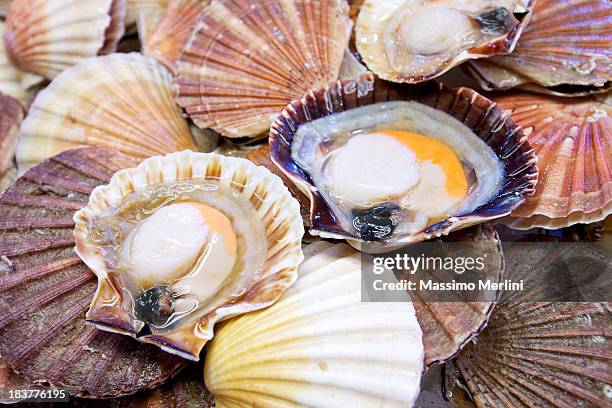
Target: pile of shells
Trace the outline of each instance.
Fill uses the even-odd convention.
[[[5,389],[65,389],[73,406],[323,407],[414,407],[428,400],[461,407],[604,407],[612,405],[612,312],[608,301],[612,199],[612,2],[597,0],[0,0],[0,404],[20,401]],[[492,285],[465,292],[453,285],[443,300],[424,288],[397,290],[398,299],[382,301],[369,293],[367,267],[382,256],[422,252],[424,248],[445,259],[485,258],[480,272]],[[382,274],[396,283],[416,280],[453,284],[463,273],[440,266],[416,274],[387,267]],[[560,289],[562,274],[569,276],[581,303]],[[559,267],[559,248],[576,263]],[[431,382],[432,367],[441,365],[444,376]],[[510,281],[526,282],[523,290],[507,290]]]

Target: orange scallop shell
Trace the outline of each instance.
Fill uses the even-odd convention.
[[[512,227],[518,229],[528,229],[534,227],[554,229],[565,227],[578,223],[589,223],[602,220],[612,212],[612,107],[591,97],[566,99],[552,96],[542,96],[525,93],[498,96],[493,98],[498,105],[509,112],[513,120],[523,128],[538,157],[538,166],[540,173],[535,195],[526,198],[526,202],[513,211],[510,218],[505,221]]]
[[[346,1],[332,0],[298,0],[292,1],[270,0],[255,2],[232,0],[218,0],[206,7],[198,19],[197,24],[178,61],[178,76],[175,81],[177,92],[177,101],[200,128],[211,128],[227,137],[255,137],[267,132],[271,123],[292,100],[299,98],[311,89],[320,87],[337,78],[350,34],[351,25]]]

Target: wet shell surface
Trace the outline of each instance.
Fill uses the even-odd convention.
[[[507,262],[506,277],[514,281],[525,280],[525,291],[506,291],[495,309],[487,327],[474,343],[466,347],[458,356],[457,363],[478,408],[501,407],[606,407],[610,405],[610,399],[612,350],[610,345],[612,314],[608,303],[572,303],[550,302],[555,299],[547,292],[559,289],[553,284],[554,275],[542,272],[549,269],[559,251],[546,252],[539,244],[528,243],[527,246],[509,248],[505,253]],[[577,256],[585,255],[578,250]]]
[[[157,27],[143,44],[143,53],[159,61],[174,74],[178,74],[177,64],[176,62],[179,57],[184,44],[186,43],[196,23],[198,17],[204,8],[211,1],[207,0],[171,0]]]
[[[21,69],[51,79],[67,68],[71,67],[86,58],[97,55],[106,42],[106,34],[111,24],[111,10],[113,0],[16,0],[12,4],[6,23],[3,39],[7,54],[12,62]]]
[[[29,106],[34,97],[37,85],[44,80],[43,78],[16,68],[10,61],[6,54],[3,42],[0,40],[0,92],[19,100],[25,106]],[[4,22],[0,21],[0,38],[2,37],[5,25]]]
[[[370,73],[355,81],[342,81],[331,83],[329,87],[310,93],[300,100],[292,103],[272,125],[270,144],[272,161],[311,199],[311,234],[325,238],[346,239],[354,246],[367,252],[381,252],[447,234],[451,231],[505,216],[524,201],[525,196],[533,193],[537,177],[536,158],[523,133],[512,121],[509,116],[487,99],[467,88],[451,89],[432,83],[412,87],[376,80]],[[350,113],[353,109],[377,104],[382,107],[398,105],[395,101],[405,102],[423,111],[432,112],[439,120],[460,127],[483,146],[478,148],[486,149],[497,166],[502,166],[497,191],[481,200],[485,203],[462,215],[453,215],[428,226],[425,222],[422,229],[414,229],[394,235],[392,227],[384,229],[363,220],[362,213],[353,211],[354,220],[349,220],[345,210],[330,198],[330,194],[315,186],[310,174],[297,164],[292,153],[293,145],[298,127],[318,119],[341,113]],[[370,226],[364,233],[362,226]],[[383,202],[379,207],[385,211]],[[482,175],[477,175],[479,184]],[[415,123],[426,123],[419,119]],[[377,235],[381,231],[385,234]]]
[[[425,350],[425,366],[429,367],[435,364],[444,363],[456,355],[463,347],[471,342],[485,327],[498,299],[500,291],[492,291],[480,290],[476,296],[482,301],[476,302],[459,302],[460,296],[451,296],[447,302],[432,302],[433,294],[418,290],[410,293],[412,302],[415,308],[417,318],[423,332],[423,342]],[[494,228],[487,224],[477,226],[452,233],[440,241],[439,254],[446,254],[446,250],[450,256],[465,256],[466,252],[459,255],[459,251],[467,251],[465,244],[469,244],[469,251],[473,251],[474,259],[487,253],[486,259],[487,271],[478,275],[491,282],[501,282],[503,278],[504,262],[500,240]],[[446,282],[450,282],[454,277],[441,275],[437,272],[426,276],[435,280]],[[453,243],[457,243],[461,245],[454,254]]]
[[[14,155],[17,144],[19,129],[24,116],[24,111],[19,102],[12,98],[0,93],[0,175],[4,174],[9,168],[14,167]]]
[[[274,305],[264,310],[238,317],[229,321],[221,327],[211,343],[206,356],[204,378],[219,408],[245,406],[286,407],[316,406],[321,407],[405,407],[413,405],[418,394],[423,366],[423,349],[420,329],[411,303],[361,302],[361,256],[345,244],[335,244],[319,241],[304,248],[306,259],[299,269],[300,278]]]
[[[118,332],[158,346],[166,351],[197,361],[201,349],[212,336],[214,323],[233,316],[269,306],[297,279],[297,267],[303,259],[300,243],[304,232],[298,204],[278,177],[246,160],[218,155],[185,151],[146,159],[137,167],[116,173],[109,184],[94,190],[87,206],[75,214],[76,251],[98,277],[99,286],[87,316],[88,322],[103,330]],[[190,217],[195,210],[204,212],[203,225],[205,236],[199,239],[200,230],[190,233],[197,220],[181,229],[181,247],[172,248],[172,242],[160,241],[170,229],[157,236],[155,231],[181,221],[181,217]],[[163,246],[162,257],[147,254],[159,245]],[[194,254],[186,256],[184,248],[192,248],[191,241],[201,246],[193,246]]]
[[[373,72],[381,78],[396,82],[421,82],[438,76],[467,60],[511,53],[530,16],[531,0],[464,1],[452,0],[433,1],[415,0],[368,0],[361,6],[355,27],[356,37],[355,44],[363,60]]]
[[[67,149],[85,145],[111,147],[134,157],[143,158],[185,149],[196,149],[187,123],[173,99],[170,73],[155,61],[140,54],[132,53],[90,58],[63,72],[44,90],[38,94],[21,129],[17,157],[20,170]]]
[[[232,0],[220,0],[210,4],[198,18],[198,22],[178,61],[178,76],[175,82],[177,90],[177,101],[199,127],[213,129],[227,137],[257,137],[267,132],[270,124],[289,102],[337,78],[350,34],[351,23],[348,14],[348,6],[345,1],[331,0],[268,0],[255,3]]]
[[[527,83],[549,88],[553,92],[580,92],[585,90],[609,87],[612,77],[612,26],[609,21],[612,10],[611,2],[594,0],[538,0],[535,5],[532,19],[526,28],[514,52],[509,55],[494,57],[486,60],[470,62],[469,68],[487,89],[506,89]]]
[[[540,173],[535,195],[526,198],[525,202],[513,212],[507,222],[512,228],[523,229],[538,227],[553,229],[566,227],[578,223],[589,223],[602,220],[612,212],[612,107],[589,97],[584,98],[566,99],[550,96],[541,96],[525,93],[498,96],[494,98],[495,102],[509,113],[513,119],[528,135],[529,141],[538,156],[538,166]]]
[[[96,289],[96,278],[73,251],[73,213],[87,204],[88,196],[97,185],[107,182],[116,170],[137,164],[133,159],[105,148],[87,148],[65,152],[31,169],[0,197],[0,272],[0,353],[3,359],[29,381],[67,389],[73,395],[92,397],[114,397],[157,386],[178,372],[185,364],[183,360],[120,335],[102,332],[85,324],[85,314]]]

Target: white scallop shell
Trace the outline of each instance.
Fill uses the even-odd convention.
[[[196,150],[187,121],[182,116],[173,98],[170,73],[155,61],[136,53],[132,53],[90,58],[67,70],[54,79],[48,87],[37,95],[22,126],[17,154],[20,172],[46,158],[68,149],[86,145],[111,147],[134,157],[143,158],[188,149]]]
[[[205,365],[205,379],[208,389],[213,393],[218,408],[255,406],[271,408],[276,407],[412,407],[419,392],[424,355],[421,330],[411,303],[361,303],[361,256],[345,244],[332,244],[320,241],[303,248],[306,259],[299,269],[300,278],[272,307],[230,320],[219,330],[208,349]]]

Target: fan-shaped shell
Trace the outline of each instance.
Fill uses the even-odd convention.
[[[306,259],[299,269],[300,278],[272,307],[228,321],[218,332],[209,347],[205,363],[205,381],[219,408],[244,406],[287,407],[311,406],[328,407],[404,407],[413,405],[418,393],[423,365],[423,352],[420,329],[411,303],[361,302],[361,256],[344,243],[335,245],[321,241],[304,248]]]
[[[507,222],[512,228],[525,229],[540,227],[555,229],[565,227],[578,223],[588,223],[602,220],[612,212],[612,107],[589,97],[568,99],[522,93],[499,96],[494,98],[500,107],[507,110],[515,122],[523,128],[528,135],[529,141],[538,156],[538,165],[540,173],[535,195],[526,198],[525,203],[513,211]]]
[[[412,302],[415,308],[417,318],[423,332],[423,340],[425,351],[425,367],[445,362],[455,356],[462,348],[476,337],[485,327],[492,312],[498,297],[497,291],[488,292],[481,289],[476,297],[482,300],[478,302],[461,302],[457,301],[443,302],[432,301],[431,292],[417,290],[410,293]],[[495,229],[487,223],[452,233],[441,241],[440,254],[445,253],[444,246],[451,242],[447,247],[451,256],[459,256],[458,249],[456,253],[451,243],[461,243],[462,256],[466,256],[467,248],[464,244],[469,244],[469,250],[475,254],[474,258],[487,254],[487,271],[480,276],[492,282],[501,282],[503,277],[504,265],[501,243]],[[423,280],[431,276],[420,273],[418,279]],[[452,276],[445,280],[438,274],[435,278],[444,281],[450,281]],[[454,296],[450,299],[458,299]]]
[[[299,205],[278,177],[244,159],[227,157],[216,154],[198,153],[186,151],[163,156],[157,156],[144,160],[138,167],[121,171],[115,174],[108,185],[95,189],[87,206],[75,214],[76,251],[99,278],[99,286],[87,316],[88,322],[103,330],[111,331],[133,336],[144,342],[154,344],[169,352],[194,360],[198,360],[201,349],[213,335],[213,327],[215,323],[233,316],[266,307],[275,302],[285,289],[297,279],[297,267],[303,259],[300,245],[304,230],[299,213]],[[266,254],[259,276],[241,295],[224,298],[205,315],[181,325],[176,330],[166,333],[141,334],[142,321],[139,328],[122,305],[123,292],[109,281],[107,265],[100,249],[89,237],[89,225],[97,215],[116,207],[133,192],[145,191],[148,187],[157,183],[170,183],[178,181],[196,183],[216,183],[222,193],[232,194],[233,199],[241,198],[252,204],[265,230]]]
[[[439,84],[429,83],[418,86],[405,86],[376,79],[370,72],[353,81],[339,81],[332,83],[326,88],[311,92],[301,99],[290,104],[273,124],[270,135],[271,160],[311,199],[311,216],[312,226],[310,233],[325,238],[346,239],[360,245],[364,243],[356,233],[344,230],[319,191],[314,187],[311,179],[291,158],[291,144],[298,127],[304,123],[339,112],[380,102],[400,100],[419,102],[445,112],[462,122],[489,145],[498,157],[502,158],[505,168],[504,186],[496,197],[470,214],[455,216],[393,242],[377,241],[375,247],[368,249],[368,242],[363,249],[379,251],[445,235],[452,231],[505,216],[524,201],[524,197],[534,192],[537,178],[536,158],[523,133],[501,109],[497,108],[493,102],[467,88],[447,88]]]
[[[137,164],[133,159],[106,148],[87,148],[65,152],[31,169],[0,197],[0,276],[0,354],[13,368],[30,381],[44,383],[69,390],[71,394],[94,397],[109,397],[129,394],[158,385],[176,373],[185,364],[183,360],[120,335],[106,333],[85,325],[85,313],[96,289],[96,278],[73,252],[73,212],[87,204],[88,196],[95,186],[108,181],[115,170]]]
[[[528,82],[544,87],[557,87],[565,85],[574,85],[567,90],[579,91],[585,87],[604,87],[612,81],[612,25],[610,21],[612,6],[610,2],[594,0],[538,0],[535,5],[532,20],[526,28],[514,52],[509,55],[498,56],[482,61],[470,61],[471,68],[484,85],[490,88],[506,88]]]
[[[177,101],[200,128],[212,128],[227,137],[257,136],[266,132],[274,119],[290,101],[337,78],[350,34],[350,22],[347,2],[335,0],[267,0],[255,3],[235,0],[219,0],[207,6],[200,16],[194,32],[188,41],[178,62]]]
[[[25,106],[29,106],[34,97],[35,93],[34,87],[44,79],[33,74],[21,70],[17,68],[11,63],[6,54],[3,41],[0,41],[0,92],[19,100]],[[4,22],[0,21],[0,39],[3,34],[5,25]]]
[[[135,157],[141,158],[186,149],[196,149],[188,125],[174,101],[172,94],[170,73],[153,60],[135,53],[90,58],[63,72],[44,90],[38,94],[21,129],[17,158],[21,170],[43,159],[67,149],[85,145],[111,147]]]
[[[170,0],[169,5],[155,29],[143,44],[143,52],[147,55],[157,60],[170,70],[175,76],[178,72],[176,62],[180,55],[182,49],[191,34],[199,15],[204,8],[211,1],[207,0]]]
[[[551,285],[551,274],[542,273],[544,268],[548,269],[555,252],[542,251],[542,247],[537,244],[519,247],[512,247],[505,251],[507,264],[506,277],[516,282],[525,278],[525,291],[507,291],[495,309],[487,327],[474,343],[466,347],[458,356],[457,363],[478,408],[499,407],[607,407],[610,401],[612,349],[610,345],[612,314],[608,303],[567,303],[553,302],[547,290]]]
[[[0,176],[11,167],[13,167],[15,150],[17,146],[18,131],[24,116],[24,111],[19,102],[12,98],[0,93]]]
[[[400,40],[394,39],[392,43],[401,48],[394,53],[389,50],[388,44],[391,44],[390,30],[393,19],[406,11],[407,14],[399,24],[407,26],[420,16],[411,14],[420,7],[434,7],[441,2],[394,0],[365,0],[362,5],[357,3],[352,6],[359,9],[355,30],[355,44],[365,64],[380,78],[396,82],[417,83],[437,77],[467,60],[507,54],[511,53],[531,16],[530,10],[534,1],[527,1],[504,4],[504,11],[513,17],[513,26],[508,25],[501,33],[489,33],[483,38],[477,38],[478,34],[485,33],[485,29],[472,31],[465,43],[453,50],[448,50],[449,54],[440,54],[436,51],[422,52],[419,58],[415,57],[402,64],[393,63],[394,55],[407,55],[411,52],[402,46]],[[450,10],[467,10],[475,0],[468,2],[448,2]],[[481,2],[481,12],[489,11],[500,3]],[[460,21],[448,30],[459,30]],[[419,61],[429,59],[431,54],[431,61],[423,64]],[[464,34],[456,33],[454,37],[459,38]],[[423,26],[424,31],[428,26]],[[399,65],[404,66],[400,70]]]
[[[85,58],[97,55],[104,45],[107,30],[111,24],[111,8],[113,0],[17,0],[12,3],[3,37],[7,53],[12,62],[21,69],[51,79],[67,68],[76,64]]]

